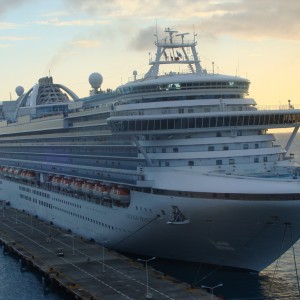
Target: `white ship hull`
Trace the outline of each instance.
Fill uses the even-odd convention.
[[[300,232],[300,201],[257,201],[254,206],[252,201],[220,199],[216,200],[208,199],[193,199],[182,197],[165,196],[136,192],[132,193],[130,206],[126,209],[118,207],[107,207],[87,201],[64,195],[60,193],[48,191],[32,186],[24,185],[3,179],[2,182],[1,199],[9,202],[12,207],[23,210],[87,238],[91,238],[110,247],[120,250],[138,254],[180,260],[205,263],[260,271],[274,261],[278,256],[280,251],[284,252],[298,239]],[[170,207],[177,204],[190,222],[185,224],[170,224]],[[53,203],[50,207],[46,203]],[[49,198],[45,197],[46,192]]]

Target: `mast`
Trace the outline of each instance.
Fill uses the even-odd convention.
[[[166,33],[166,37],[160,40],[159,40],[156,32],[156,42],[155,42],[157,49],[154,60],[150,59],[149,64],[151,66],[145,77],[146,78],[154,77],[158,76],[159,72],[160,65],[176,65],[180,64],[187,65],[191,73],[195,73],[199,74],[204,73],[202,69],[196,48],[197,43],[195,40],[195,33],[193,41],[185,41],[185,36],[190,33],[179,33],[175,30],[171,30],[170,28],[166,28],[164,32]],[[189,54],[191,51],[192,55]]]

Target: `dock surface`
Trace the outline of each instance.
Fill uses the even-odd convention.
[[[5,251],[14,253],[20,256],[23,265],[32,267],[43,273],[46,281],[63,289],[76,299],[96,300],[143,299],[177,299],[194,300],[199,299],[206,300],[211,299],[211,295],[200,289],[191,289],[188,284],[183,283],[148,266],[148,286],[146,279],[146,270],[143,264],[120,254],[115,251],[109,250],[96,243],[77,236],[52,224],[41,220],[26,213],[7,206],[2,206],[0,212],[0,241],[4,246]]]

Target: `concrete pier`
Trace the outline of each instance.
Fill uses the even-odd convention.
[[[178,299],[193,300],[198,299],[207,300],[211,299],[211,295],[200,289],[191,289],[188,284],[182,283],[175,279],[159,272],[148,266],[148,286],[146,279],[146,270],[143,264],[107,249],[96,243],[74,235],[70,232],[61,229],[52,224],[43,221],[24,212],[19,211],[7,206],[2,206],[0,218],[0,241],[3,245],[6,252],[18,255],[22,261],[22,268],[33,268],[42,273],[45,284],[49,286],[59,287],[68,293],[75,299],[93,300],[98,299],[110,300],[129,299]]]

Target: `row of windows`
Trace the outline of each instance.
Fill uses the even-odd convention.
[[[31,193],[31,189],[27,187],[19,186],[19,190],[21,191],[25,191],[26,192]]]
[[[71,211],[58,207],[47,202],[46,201],[38,200],[27,195],[21,194],[20,193],[20,198],[31,202],[38,203],[38,204],[48,208],[51,209],[55,209],[68,214],[71,215],[75,216],[79,218],[90,222],[104,227],[109,229],[122,231],[125,232],[129,232],[123,228],[123,231],[121,228],[107,224],[91,218],[87,217]],[[66,201],[62,201],[62,200],[58,202],[61,202],[66,204]],[[69,204],[72,204],[68,202],[67,204],[71,205]],[[61,199],[56,199],[59,200]]]
[[[123,228],[118,227],[110,225],[107,224],[99,221],[92,218],[87,217],[82,215],[65,209],[55,206],[53,206],[53,209],[57,210],[64,213],[74,216],[80,219],[85,220],[94,224],[104,227],[108,229],[122,231],[127,233],[131,233]]]
[[[33,194],[44,197],[44,198],[48,198],[49,200],[50,196],[48,193],[47,193],[36,190],[33,189],[32,192]]]
[[[52,197],[52,200],[68,205],[79,208],[81,208],[81,205],[77,204],[76,203],[64,200],[58,198]]]
[[[249,87],[249,82],[243,81],[216,81],[208,82],[210,81],[205,82],[191,82],[183,83],[161,84],[150,85],[138,86],[124,86],[117,89],[117,92],[124,94],[146,93],[153,92],[157,92],[175,90],[183,90],[206,89],[242,89],[246,93]]]
[[[236,200],[255,201],[274,201],[295,200],[300,200],[300,193],[282,194],[252,194],[230,193],[216,193],[194,192],[186,192],[176,191],[157,189],[152,189],[152,193],[155,194],[165,195],[172,196],[181,196],[193,198],[212,199]],[[149,192],[150,194],[151,190],[144,190],[144,192]]]
[[[81,147],[69,145],[65,145],[61,146],[56,146],[58,147],[50,146],[46,146],[42,147],[36,146],[31,146],[30,148],[26,146],[10,147],[1,147],[1,152],[5,150],[5,152],[25,153],[29,153],[31,154],[35,152],[39,153],[54,154],[73,154],[71,155],[79,154],[83,154],[87,155],[87,153],[106,155],[111,154],[118,154],[123,155],[132,154],[136,154],[137,150],[136,146],[127,146],[129,147],[119,146],[115,147],[114,145],[110,145],[105,147],[97,146],[90,146]]]
[[[20,198],[34,203],[38,203],[38,204],[48,208],[52,209],[52,204],[49,203],[45,201],[36,199],[36,198],[31,197],[27,195],[21,193],[20,196]]]
[[[19,186],[19,190],[22,191],[29,192],[27,193],[32,193],[36,195],[41,196],[45,198],[48,198],[49,200],[50,196],[48,193],[47,193],[32,189],[31,191],[31,189],[27,187]]]
[[[253,126],[258,125],[274,125],[291,124],[300,123],[300,114],[283,114],[279,115],[265,115],[232,116],[210,117],[188,118],[166,119],[151,120],[113,121],[109,121],[113,131],[138,131],[184,129],[204,128],[219,127]]]
[[[215,159],[215,164],[218,165],[224,165],[222,164],[229,165],[227,164],[232,165],[236,164],[236,160],[232,158],[229,159],[223,160],[220,159],[216,160]],[[168,167],[173,165],[173,162],[167,161],[158,161],[158,165],[159,167],[163,166]],[[198,162],[191,160],[189,161],[187,161],[187,165],[190,166],[201,165],[199,164],[195,164]],[[253,162],[255,163],[259,163],[260,162],[260,158],[258,156],[253,158]],[[262,160],[264,163],[268,162],[268,157],[266,156],[262,158]],[[249,161],[246,163],[250,163],[250,161]]]
[[[177,153],[179,152],[179,148],[178,147],[168,148],[158,148],[154,147],[154,148],[149,147],[145,149],[147,153],[169,153],[174,152],[172,153]],[[200,149],[195,147],[194,145],[193,150],[194,151],[215,151],[215,150],[219,151],[224,150],[222,151],[227,151],[229,150],[229,146],[228,145],[224,145],[217,148],[214,147],[216,146],[211,145],[207,146],[203,145]],[[259,144],[257,143],[253,144],[255,145],[251,145],[251,143],[249,148],[249,144],[243,144],[243,149],[248,149],[252,148],[257,149],[259,148]],[[241,148],[235,148],[231,150],[234,150],[239,149]],[[186,150],[182,150],[181,152],[187,152]],[[238,147],[240,147],[240,144],[237,143]]]

